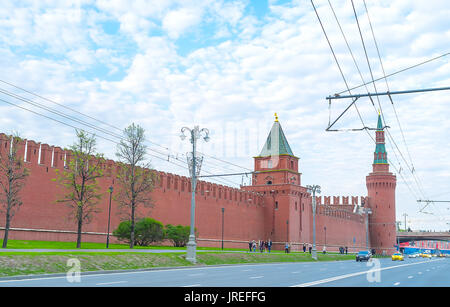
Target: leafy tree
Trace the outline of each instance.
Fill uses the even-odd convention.
[[[131,221],[127,220],[128,221],[122,221],[118,226],[113,232],[113,235],[120,241],[122,241],[129,242],[130,238],[131,228]]]
[[[23,159],[17,153],[19,144],[21,140],[17,134],[9,138],[10,143],[9,152],[0,155],[0,212],[5,213],[5,226],[4,237],[2,245],[2,249],[7,247],[9,231],[12,220],[16,212],[22,204],[20,197],[20,193],[25,184],[26,179],[29,174],[29,170],[24,167]]]
[[[136,230],[135,228],[136,233],[135,240],[136,244],[140,246],[147,246],[152,243],[160,241],[164,239],[164,226],[162,223],[151,218],[144,218],[139,220],[136,224]]]
[[[182,247],[186,246],[186,245],[189,240],[190,230],[190,226],[184,226],[180,225],[174,226],[168,223],[165,227],[165,238],[171,240],[174,246],[177,247]]]
[[[145,218],[138,220],[135,224],[135,230],[134,245],[143,246],[147,246],[155,242],[160,241],[164,239],[164,227],[162,223],[151,218]],[[131,221],[129,220],[120,223],[116,230],[113,231],[113,235],[117,237],[121,241],[129,243],[131,231]]]
[[[126,220],[131,221],[130,238],[130,248],[133,248],[135,242],[136,218],[138,206],[142,205],[146,207],[152,207],[150,193],[154,187],[156,179],[156,173],[150,169],[151,165],[145,159],[147,148],[144,143],[145,139],[143,128],[133,123],[124,130],[124,137],[117,147],[116,155],[119,160],[119,164],[117,176],[119,188],[119,191],[115,198],[122,212],[126,212]]]
[[[77,138],[76,142],[68,148],[71,150],[71,158],[66,167],[62,170],[56,170],[57,176],[54,180],[64,187],[67,192],[62,198],[57,200],[57,203],[66,203],[72,210],[70,215],[77,223],[77,248],[81,248],[81,243],[82,229],[83,225],[89,223],[92,219],[93,214],[99,212],[97,205],[100,200],[102,195],[99,190],[98,178],[104,177],[101,165],[104,161],[103,155],[96,153],[96,138],[81,130],[76,131]]]

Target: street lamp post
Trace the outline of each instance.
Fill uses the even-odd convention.
[[[324,245],[326,248],[326,231],[327,229],[325,225],[324,227],[325,239]]]
[[[209,141],[209,130],[205,128],[199,130],[199,126],[196,126],[192,129],[186,127],[182,127],[180,137],[183,141],[186,137],[185,132],[189,132],[190,136],[190,141],[192,145],[192,155],[187,154],[187,160],[191,177],[191,187],[192,191],[191,200],[190,233],[189,240],[187,244],[187,254],[186,259],[192,263],[196,263],[196,257],[195,228],[195,197],[196,185],[197,177],[200,172],[202,158],[196,158],[196,143],[203,133],[204,135],[203,139],[207,142]]]
[[[289,240],[289,220],[286,220],[286,241],[288,244]]]
[[[109,188],[110,195],[109,200],[109,205],[108,218],[108,222],[107,237],[106,248],[109,248],[109,243],[110,227],[110,222],[111,206],[111,200],[113,191],[113,187],[111,185]]]
[[[222,214],[222,251],[224,248],[224,214],[225,208],[221,208]]]
[[[312,193],[312,199],[313,219],[313,239],[312,258],[317,261],[316,239],[316,225],[315,221],[316,209],[316,200],[315,196],[316,192],[318,193],[322,192],[320,190],[320,186],[316,185],[312,185],[312,186],[309,185],[305,188],[307,188],[308,193]]]

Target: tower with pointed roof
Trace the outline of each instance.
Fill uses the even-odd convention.
[[[379,113],[376,134],[376,143],[373,164],[373,171],[366,178],[366,184],[368,191],[369,200],[367,205],[371,209],[372,213],[369,218],[370,246],[378,253],[392,254],[396,243],[396,230],[395,199],[396,176],[390,172],[385,144],[384,128],[382,122],[381,116]]]
[[[254,173],[252,179],[252,185],[241,187],[245,190],[256,192],[265,196],[264,219],[265,230],[261,239],[269,238],[273,241],[284,246],[284,242],[309,242],[309,229],[310,225],[309,221],[311,216],[310,196],[307,192],[306,188],[301,186],[301,175],[298,170],[299,168],[299,158],[295,156],[289,144],[281,126],[276,113],[275,114],[275,120],[263,147],[259,155],[254,158]]]
[[[294,155],[281,126],[278,120],[277,114],[275,112],[275,120],[264,145],[259,155],[254,157],[255,167],[254,166],[255,172],[261,172],[262,174],[253,176],[253,183],[257,185],[288,184],[293,184],[300,185],[300,174],[298,171],[298,162],[299,158]]]

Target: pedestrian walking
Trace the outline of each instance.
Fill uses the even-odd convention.
[[[305,254],[306,250],[306,245],[307,244],[303,243],[303,251]]]
[[[345,250],[345,254],[348,254],[348,247],[346,245]]]
[[[249,250],[251,253],[252,249],[253,244],[251,240],[249,242]]]
[[[312,246],[310,243],[308,247],[309,248],[309,252],[311,255],[312,250]]]
[[[270,253],[271,252],[272,242],[270,238],[267,245],[268,247],[268,252]]]
[[[285,253],[288,253],[289,251],[289,244],[287,241],[285,244]]]
[[[254,239],[252,243],[253,251],[254,253],[256,250],[256,242]]]

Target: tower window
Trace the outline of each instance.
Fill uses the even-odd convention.
[[[270,185],[272,184],[272,181],[268,180],[270,181],[267,181],[267,184]]]
[[[273,167],[272,160],[268,160],[268,168],[272,168]]]
[[[279,209],[278,208],[278,201],[275,201],[275,210]]]

